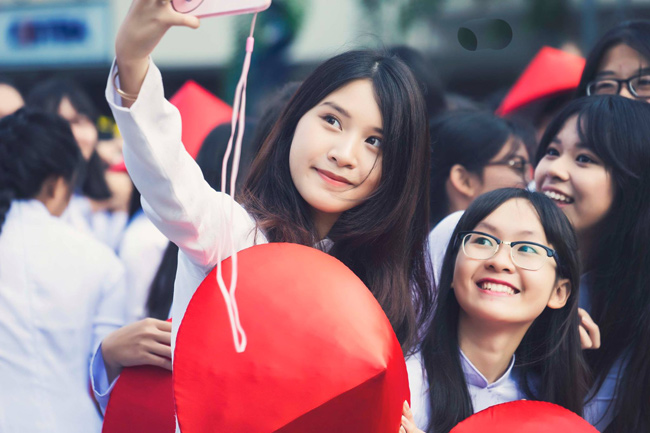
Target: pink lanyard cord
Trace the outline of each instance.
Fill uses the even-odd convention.
[[[232,198],[230,210],[230,223],[232,228],[235,204],[235,190],[240,161],[242,143],[245,126],[246,92],[247,80],[254,44],[253,36],[257,15],[255,14],[252,21],[250,34],[246,42],[246,53],[239,82],[236,89],[231,122],[231,133],[222,164],[221,192],[227,195],[227,188],[226,177],[228,164],[233,148],[233,140],[236,129],[237,131],[230,180],[230,193]],[[241,325],[235,294],[237,282],[237,253],[232,230],[229,231],[232,263],[230,289],[227,288],[223,279],[221,261],[217,265],[217,281],[228,311],[235,349],[237,353],[243,353],[247,345],[247,337]],[[219,256],[223,257],[220,244]]]

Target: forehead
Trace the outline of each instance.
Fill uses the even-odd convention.
[[[64,97],[61,101],[59,105],[59,115],[67,120],[70,120],[75,117],[78,113],[68,98]]]
[[[615,74],[630,74],[641,68],[645,68],[649,66],[649,61],[637,51],[631,47],[623,43],[615,45],[605,52],[601,60],[599,67],[599,72],[612,72]]]
[[[564,149],[574,148],[580,142],[580,138],[578,130],[578,115],[576,114],[569,118],[558,132],[554,140],[556,143],[561,145]]]
[[[360,79],[348,83],[331,93],[318,103],[316,107],[321,107],[323,104],[332,103],[343,109],[354,120],[366,123],[373,127],[382,128],[383,124],[380,108],[377,102],[376,95],[373,84],[369,79]]]
[[[538,215],[535,209],[527,199],[515,198],[507,201],[502,204],[485,218],[477,224],[475,230],[485,231],[507,241],[525,240],[536,241],[542,243],[546,243],[546,238],[545,233]]]
[[[517,138],[511,135],[506,141],[502,147],[496,155],[492,159],[492,161],[499,161],[504,159],[509,156],[522,156],[528,159],[528,154],[526,149],[522,142]]]

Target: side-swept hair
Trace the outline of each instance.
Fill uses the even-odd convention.
[[[394,56],[368,51],[350,51],[332,58],[321,65],[306,79],[293,96],[265,141],[252,167],[243,196],[243,205],[252,214],[270,242],[290,242],[312,246],[320,240],[312,220],[309,206],[294,187],[289,168],[289,151],[297,124],[306,113],[334,91],[356,80],[371,80],[382,116],[383,127],[381,180],[375,192],[363,203],[343,213],[327,236],[335,243],[329,253],[343,262],[367,285],[386,313],[403,348],[408,349],[417,338],[419,309],[427,310],[431,298],[430,279],[425,258],[428,212],[429,144],[426,109],[419,87],[408,67]]]
[[[427,329],[421,348],[421,352],[428,379],[430,406],[430,426],[424,426],[429,433],[447,433],[457,424],[474,413],[473,407],[462,368],[458,342],[458,328],[460,308],[452,287],[455,264],[461,243],[457,235],[462,231],[469,231],[508,200],[515,199],[527,200],[536,211],[550,246],[557,251],[558,259],[557,278],[568,278],[572,290],[565,306],[559,309],[546,308],[530,327],[516,351],[516,366],[520,379],[519,384],[530,399],[546,401],[560,405],[581,415],[586,391],[586,372],[580,347],[578,305],[579,270],[576,238],[568,219],[551,200],[541,194],[515,188],[505,188],[489,192],[477,198],[465,212],[455,229],[444,259],[437,296],[435,313]]]

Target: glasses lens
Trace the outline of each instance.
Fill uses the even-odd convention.
[[[172,0],[172,5],[174,9],[178,12],[183,13],[187,13],[191,12],[200,6],[203,2],[203,0]]]
[[[638,97],[646,98],[650,97],[650,75],[642,75],[630,81],[630,85]]]
[[[546,250],[537,245],[523,243],[521,244],[516,244],[512,249],[512,258],[516,265],[522,268],[530,270],[539,270],[543,265],[547,255]]]
[[[493,239],[487,236],[474,233],[468,233],[463,239],[463,250],[466,256],[475,259],[484,260],[493,256],[497,250],[498,246],[497,242]]]
[[[600,80],[589,83],[588,88],[588,95],[614,95],[618,93],[618,82],[611,80]]]

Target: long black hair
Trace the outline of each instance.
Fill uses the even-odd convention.
[[[579,269],[575,235],[569,221],[550,199],[541,194],[515,188],[505,188],[489,192],[477,198],[465,212],[455,229],[444,259],[438,291],[434,316],[426,331],[421,348],[422,357],[428,378],[430,405],[430,425],[426,428],[429,433],[446,433],[458,423],[474,413],[461,364],[458,339],[458,328],[460,308],[452,287],[455,263],[460,247],[458,232],[473,230],[475,226],[507,201],[513,199],[527,200],[536,210],[548,241],[558,256],[557,278],[566,278],[570,281],[571,292],[565,307],[558,309],[546,308],[530,327],[516,351],[515,367],[520,375],[520,386],[530,399],[553,402],[581,415],[586,387],[585,367],[582,358],[579,335],[578,294]]]
[[[650,62],[650,21],[646,20],[633,20],[631,21],[626,21],[611,29],[601,38],[590,52],[586,60],[586,62],[576,94],[578,97],[587,95],[586,91],[588,83],[594,80],[599,70],[602,59],[611,48],[622,43],[632,48],[638,52]]]
[[[288,104],[263,145],[252,167],[243,196],[243,204],[271,242],[289,242],[312,246],[320,240],[312,219],[309,206],[296,189],[290,174],[289,152],[296,127],[302,116],[334,91],[356,80],[368,80],[372,83],[383,122],[381,179],[374,193],[361,204],[343,213],[327,235],[335,243],[329,253],[343,262],[364,282],[384,309],[402,346],[407,348],[417,337],[419,307],[425,309],[431,298],[430,277],[426,270],[430,265],[425,258],[425,244],[428,231],[428,204],[429,144],[426,107],[418,85],[408,67],[396,57],[371,51],[351,51],[334,57],[320,65],[303,83]]]
[[[34,109],[57,114],[62,101],[66,98],[78,113],[85,116],[95,125],[97,118],[97,111],[92,101],[85,91],[76,84],[69,80],[56,78],[52,78],[36,85],[28,94],[26,101],[26,105]],[[111,198],[111,192],[105,178],[105,173],[108,166],[94,149],[86,164],[84,176],[79,179],[81,192],[90,199],[97,200],[106,200]]]
[[[430,123],[431,143],[430,214],[429,226],[432,228],[450,212],[450,205],[446,189],[446,184],[452,167],[458,163],[470,172],[481,176],[485,167],[504,147],[509,139],[513,139],[511,151],[513,155],[523,143],[519,136],[519,127],[512,121],[503,119],[491,113],[483,111],[457,111],[440,115]]]
[[[0,119],[0,232],[13,200],[34,198],[39,194],[45,181],[53,176],[62,177],[72,184],[83,163],[83,158],[67,122],[56,115],[21,109],[15,113]]]
[[[571,117],[578,116],[580,142],[594,152],[603,162],[614,185],[614,200],[602,223],[606,230],[601,231],[587,255],[591,309],[590,314],[600,328],[602,345],[601,349],[587,352],[586,357],[592,370],[594,393],[601,387],[616,361],[623,356],[627,361],[627,366],[618,380],[617,395],[614,408],[617,415],[605,432],[650,431],[650,411],[640,409],[650,404],[650,283],[650,174],[650,104],[616,96],[590,96],[573,101],[562,110],[549,126],[540,144],[537,161],[543,157],[550,143]]]

